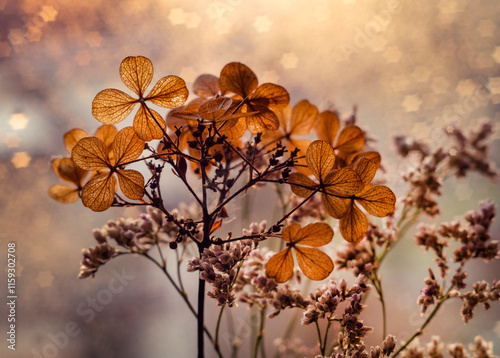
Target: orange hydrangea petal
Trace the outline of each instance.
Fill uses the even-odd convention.
[[[317,107],[313,105],[307,100],[302,100],[295,105],[292,112],[291,120],[291,124],[290,128],[289,133],[293,135],[306,135],[310,133],[315,127],[318,119],[318,111]]]
[[[331,145],[324,141],[319,140],[312,142],[307,151],[306,156],[307,165],[315,177],[319,179],[322,184],[329,172],[333,169],[335,161],[335,153]]]
[[[357,243],[363,239],[367,232],[368,226],[368,222],[366,217],[364,213],[355,205],[354,201],[351,200],[347,213],[340,221],[340,230],[341,234],[346,241],[353,243]]]
[[[272,110],[280,110],[285,108],[289,104],[290,98],[288,93],[284,87],[275,84],[269,83],[264,83],[258,87],[250,96],[250,101],[253,105],[266,107]]]
[[[92,103],[92,113],[95,118],[102,123],[113,125],[125,119],[131,112],[138,101],[122,91],[115,89],[105,89],[97,94]]]
[[[102,140],[107,147],[110,147],[118,131],[117,128],[112,125],[101,125],[96,131],[94,135],[96,137]]]
[[[364,184],[357,172],[349,168],[342,168],[338,170],[330,173],[325,179],[325,191],[330,194],[338,196],[345,197],[351,196],[359,192],[364,189]]]
[[[246,117],[246,124],[248,128],[252,134],[263,133],[267,131],[276,131],[279,127],[279,122],[274,112],[263,106],[253,105],[249,107],[249,112],[258,112],[254,114]]]
[[[371,160],[366,158],[367,157],[361,157],[354,163],[353,170],[356,171],[366,187],[371,182],[375,175],[377,170],[377,166]]]
[[[146,100],[151,102],[156,105],[166,108],[176,108],[182,106],[186,101],[189,95],[189,92],[183,79],[177,76],[171,75],[162,78],[157,82],[145,99]]]
[[[275,113],[279,121],[279,128],[280,128],[285,132],[289,130],[289,125],[287,124],[291,121],[292,115],[292,109],[290,105],[287,105],[286,107],[280,110],[274,110]]]
[[[103,141],[95,137],[87,137],[80,140],[75,146],[72,151],[72,158],[75,164],[81,168],[87,170],[97,170],[109,167],[110,165],[108,157],[108,150]]]
[[[210,74],[202,74],[196,78],[193,84],[193,91],[197,96],[204,97],[215,97],[220,91],[218,82],[219,82],[218,77]]]
[[[77,201],[79,198],[79,194],[78,196],[79,189],[74,187],[70,187],[65,185],[56,184],[58,185],[53,185],[49,190],[49,195],[54,199],[60,202],[65,203],[71,203]]]
[[[144,177],[138,171],[125,169],[126,170],[117,170],[116,172],[120,188],[124,195],[130,199],[139,200],[143,198],[144,194]]]
[[[87,170],[82,169],[75,164],[71,158],[63,158],[58,160],[57,159],[57,164],[52,166],[57,168],[56,175],[60,178],[65,181],[73,184],[80,188],[84,179],[88,172]]]
[[[357,195],[359,198],[358,203],[364,207],[366,211],[375,216],[380,217],[384,217],[388,215],[393,213],[395,209],[396,198],[394,193],[386,186],[380,185],[381,186],[376,186],[366,190]]]
[[[302,173],[292,173],[289,177],[287,182],[291,185],[292,192],[300,197],[306,198],[313,193],[318,184]],[[299,185],[293,185],[297,183]]]
[[[123,60],[120,66],[120,76],[124,84],[141,98],[143,96],[153,77],[153,67],[152,63],[148,58],[141,56],[129,56]]]
[[[270,258],[266,266],[266,275],[274,280],[279,283],[283,283],[289,280],[293,274],[293,270],[294,264],[293,258],[290,247],[277,253]]]
[[[351,165],[361,158],[365,158],[370,160],[375,164],[377,169],[380,167],[381,163],[381,156],[378,152],[372,151],[369,151],[365,152],[353,154],[347,157],[347,165]]]
[[[247,127],[246,120],[245,116],[240,118],[236,118],[221,122],[221,124],[217,127],[220,134],[225,136],[229,139],[234,140],[242,137],[245,132]]]
[[[296,242],[296,237],[301,228],[299,224],[291,224],[283,229],[282,234],[282,238],[284,241],[291,242]]]
[[[295,251],[297,259],[298,264],[305,276],[312,280],[318,281],[325,279],[330,275],[333,270],[334,266],[333,262],[329,256],[323,252],[317,249],[313,248],[299,247],[295,247]]]
[[[221,72],[219,80],[219,86],[222,91],[236,94],[237,95],[242,98],[246,97],[258,87],[258,80],[254,72],[247,66],[241,63],[233,62],[224,66]]]
[[[125,127],[118,132],[115,138],[113,145],[113,153],[115,162],[113,166],[119,166],[123,164],[134,160],[138,158],[142,153],[144,149],[145,143],[137,136],[133,127]]]
[[[347,213],[348,208],[347,204],[345,200],[329,194],[323,193],[322,196],[322,203],[325,209],[329,215],[337,219],[344,217]]]
[[[115,196],[117,182],[113,175],[109,172],[97,175],[87,182],[82,191],[82,204],[94,211],[103,211],[109,208],[112,204],[114,200],[114,194]]]
[[[306,225],[296,233],[293,239],[293,242],[298,244],[316,247],[322,246],[329,243],[332,239],[334,234],[333,229],[328,224],[319,222]]]
[[[81,129],[73,129],[66,133],[65,133],[63,138],[64,144],[69,154],[70,153],[71,154],[73,148],[77,143],[80,139],[84,138],[89,136],[87,132],[85,130]]]
[[[142,103],[134,119],[133,123],[133,127],[138,137],[142,140],[146,142],[150,141],[154,139],[161,139],[163,135],[166,125],[165,121],[160,114],[152,109],[146,107]]]
[[[336,113],[328,110],[320,113],[316,130],[319,139],[323,140],[332,145],[333,145],[339,129],[339,119]]]
[[[358,127],[354,125],[349,125],[351,126],[344,127],[340,134],[336,144],[335,149],[344,155],[354,153],[359,151],[363,148],[365,141],[365,137],[363,131]]]

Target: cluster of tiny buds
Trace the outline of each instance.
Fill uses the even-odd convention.
[[[214,288],[207,295],[216,300],[218,305],[228,304],[231,308],[236,305],[233,287],[240,263],[245,259],[254,248],[254,244],[253,240],[239,240],[241,241],[232,242],[221,245],[213,245],[209,248],[205,248],[200,257],[196,257],[188,261],[187,270],[189,272],[199,271],[199,278],[211,284]]]
[[[493,354],[492,347],[492,342],[485,341],[481,336],[476,336],[474,340],[474,344],[469,344],[469,351],[465,348],[463,344],[458,343],[448,344],[446,346],[446,352],[453,358],[499,358]],[[444,346],[439,336],[432,336],[430,342],[423,345],[417,337],[400,355],[401,358],[445,358]]]
[[[338,284],[335,280],[330,280],[329,282],[318,287],[315,291],[310,294],[311,298],[311,303],[303,314],[301,323],[304,325],[308,325],[326,317],[332,316],[335,312],[339,303],[350,299],[352,305],[350,306],[353,310],[348,313],[353,317],[358,315],[362,311],[363,307],[360,302],[363,293],[369,289],[366,283],[365,276],[359,274],[353,286],[349,288],[346,281],[342,279]],[[347,314],[347,309],[344,315],[344,318]]]
[[[146,213],[141,214],[139,218],[135,219],[129,218],[120,218],[116,221],[110,220],[102,229],[93,229],[93,235],[98,245],[84,250],[79,277],[82,278],[93,276],[100,266],[104,264],[120,252],[113,244],[126,250],[123,252],[130,252],[144,254],[155,244],[163,244],[176,239],[179,235],[179,228],[175,221],[179,222],[183,221],[184,215],[189,215],[189,208],[181,206],[181,210],[173,209],[169,217],[156,208],[148,207]]]
[[[373,271],[378,268],[378,263],[376,260],[375,249],[373,241],[367,241],[367,243],[363,241],[356,244],[352,243],[348,243],[340,247],[336,252],[337,258],[335,262],[337,269],[346,269],[352,272],[356,276],[363,276],[370,277]]]

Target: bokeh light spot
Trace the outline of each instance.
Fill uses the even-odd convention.
[[[265,15],[263,16],[258,16],[255,21],[253,25],[256,30],[260,33],[265,32],[269,32],[270,29],[273,23],[269,18],[269,17]]]
[[[500,63],[500,46],[496,46],[494,51],[492,55],[492,56],[495,61],[495,62]]]
[[[28,167],[31,160],[31,156],[30,156],[25,152],[16,152],[13,157],[11,161],[15,168],[23,168]]]
[[[16,114],[12,114],[10,118],[9,123],[12,129],[16,130],[20,130],[25,129],[29,121],[29,119],[23,114],[25,113],[14,113]]]
[[[90,47],[100,47],[103,39],[99,32],[95,31],[88,34],[85,41],[87,42]]]
[[[456,92],[462,97],[472,95],[477,86],[477,85],[474,81],[470,79],[465,79],[467,80],[461,80],[457,86],[456,88]]]
[[[478,33],[483,37],[490,37],[494,35],[496,28],[496,26],[491,19],[486,19],[488,20],[481,20],[477,28]]]
[[[41,7],[43,8],[42,9],[39,14],[43,19],[46,22],[55,21],[56,17],[57,17],[58,11],[51,5],[45,5]]]
[[[282,55],[280,62],[285,69],[291,69],[296,67],[298,63],[298,57],[293,52],[289,52]]]
[[[186,19],[186,14],[182,8],[175,8],[170,10],[168,17],[169,20],[172,25],[180,25],[185,23]]]
[[[48,287],[52,286],[53,280],[54,282],[54,277],[51,273],[50,271],[41,271],[43,272],[39,272],[38,276],[36,279],[36,280],[40,287]]]
[[[406,95],[402,103],[402,105],[406,112],[410,112],[417,111],[422,103],[422,102],[421,98],[417,95]]]
[[[6,144],[8,148],[13,148],[18,147],[20,142],[20,138],[17,134],[13,133],[6,133],[3,139],[3,143],[5,143]]]

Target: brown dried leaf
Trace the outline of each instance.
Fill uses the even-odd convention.
[[[84,138],[89,136],[87,132],[85,130],[79,129],[73,129],[68,132],[64,134],[63,141],[64,139],[64,144],[69,154],[70,153],[71,154],[73,148],[80,139]]]
[[[250,110],[246,112],[255,112],[257,113],[245,117],[246,121],[246,125],[252,134],[263,133],[267,131],[276,131],[279,127],[279,122],[274,112],[263,106],[253,105],[249,106]]]
[[[115,160],[114,166],[118,167],[119,166],[136,159],[141,155],[144,149],[145,142],[140,139],[136,134],[133,127],[125,127],[119,131],[116,135],[113,145],[113,156]]]
[[[351,196],[356,194],[364,189],[364,184],[361,179],[357,172],[349,168],[342,168],[338,170],[333,172],[326,176],[325,183],[325,189],[327,193],[338,196],[345,197]]]
[[[312,194],[319,185],[302,173],[293,173],[288,177],[288,182],[291,186],[292,192],[298,196],[305,198]]]
[[[393,213],[395,209],[396,198],[394,194],[388,187],[382,185],[370,188],[357,195],[359,197],[358,202],[361,205],[371,214],[378,217],[384,217]]]
[[[72,151],[72,158],[74,163],[81,168],[87,170],[98,170],[110,167],[111,165],[108,158],[108,150],[103,141],[95,137],[87,137],[80,140],[75,146]]]
[[[146,142],[150,141],[154,139],[161,139],[163,136],[163,132],[166,127],[165,121],[160,114],[152,109],[148,108],[141,104],[140,108],[134,118],[133,127],[138,137],[142,140]]]
[[[81,187],[84,179],[88,172],[87,170],[82,169],[75,164],[71,158],[64,158],[56,160],[58,161],[52,163],[55,172],[58,177],[65,181],[73,184],[77,186],[77,187]]]
[[[312,143],[309,147],[306,154],[306,159],[308,167],[314,175],[315,177],[319,179],[322,184],[324,181],[329,172],[333,169],[335,161],[335,153],[331,145],[324,141],[318,140]]]
[[[246,118],[243,117],[220,122],[221,123],[218,127],[218,131],[219,131],[221,135],[225,135],[228,139],[232,140],[237,139],[242,137],[245,132],[247,127],[246,122]]]
[[[365,137],[363,131],[358,127],[354,125],[349,125],[351,126],[344,127],[340,134],[336,144],[335,149],[344,155],[351,154],[359,151],[363,148],[365,141]]]
[[[234,93],[243,99],[246,97],[256,89],[258,85],[257,77],[251,69],[242,63],[232,62],[223,67],[219,80],[219,87],[224,92]]]
[[[182,106],[188,98],[189,92],[183,79],[177,76],[171,75],[162,78],[157,82],[145,99],[147,101],[149,101],[156,105],[166,108],[176,108]]]
[[[321,223],[315,223],[309,224],[304,227],[297,232],[293,237],[292,243],[293,242],[298,244],[316,247],[322,246],[331,242],[334,233],[332,228],[328,224],[319,222]]]
[[[365,186],[371,183],[375,175],[377,170],[377,166],[371,160],[366,158],[367,157],[360,157],[355,163],[352,170],[356,171],[363,182]]]
[[[277,253],[270,258],[266,266],[266,275],[271,278],[272,278],[278,283],[283,283],[289,280],[293,274],[293,270],[294,264],[293,257],[291,251],[291,247]]]
[[[285,108],[289,104],[290,98],[288,93],[284,87],[275,84],[269,83],[264,83],[258,87],[250,96],[250,102],[253,105],[266,107],[271,110],[280,110]]]
[[[120,76],[124,84],[141,98],[143,96],[153,77],[153,67],[152,63],[148,58],[141,56],[130,56],[123,60],[120,66]]]
[[[130,199],[139,200],[143,198],[144,194],[144,178],[140,172],[133,170],[126,169],[122,170],[117,170],[116,172],[120,188],[123,194]]]
[[[79,198],[79,194],[78,196],[79,188],[71,187],[64,185],[57,184],[52,186],[49,190],[49,195],[54,199],[62,203],[71,203],[77,201]]]
[[[347,214],[340,220],[340,231],[344,239],[349,242],[353,243],[357,243],[363,239],[367,232],[368,227],[368,223],[367,219],[365,215],[355,204],[353,200],[349,203],[348,208]]]
[[[317,107],[313,105],[307,100],[302,100],[295,105],[292,112],[290,129],[289,132],[292,135],[306,135],[310,133],[314,128],[317,122],[318,118],[318,111]]]
[[[101,125],[96,131],[94,136],[102,140],[107,147],[110,147],[113,142],[116,135],[118,131],[117,128],[111,125]]]
[[[347,165],[351,165],[361,158],[365,158],[370,160],[375,164],[377,169],[380,167],[381,163],[381,156],[378,152],[372,151],[366,151],[368,152],[364,152],[351,155],[347,157],[347,162],[346,160]]]
[[[213,97],[217,96],[220,91],[218,81],[219,83],[219,79],[215,76],[210,74],[203,74],[196,78],[193,84],[193,91],[197,96],[204,97]]]
[[[325,209],[329,215],[337,219],[344,217],[347,213],[348,207],[345,200],[332,195],[327,194],[323,193],[322,196],[322,203]]]
[[[317,127],[316,131],[319,139],[323,140],[332,145],[333,145],[339,129],[339,120],[337,114],[329,110],[319,113],[319,118]]]
[[[333,262],[329,256],[323,252],[317,249],[312,248],[300,247],[295,247],[295,251],[297,259],[298,264],[305,276],[312,280],[318,281],[326,278],[330,275],[333,270],[334,266]]]
[[[92,103],[92,113],[95,118],[102,123],[113,125],[125,119],[132,111],[138,101],[122,91],[115,89],[105,89],[97,94]]]
[[[114,200],[114,194],[115,196],[117,182],[110,172],[97,175],[87,182],[82,191],[82,204],[94,211],[103,211],[109,208],[112,204]]]
[[[282,239],[287,242],[297,242],[295,241],[296,239],[295,238],[301,229],[300,225],[298,224],[291,224],[283,229],[282,234]]]

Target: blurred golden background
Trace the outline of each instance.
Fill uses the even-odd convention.
[[[443,138],[441,128],[451,122],[470,130],[486,119],[493,120],[496,130],[490,153],[499,166],[500,140],[500,3],[495,0],[476,1],[456,0],[423,1],[373,0],[254,1],[244,0],[197,1],[187,0],[85,0],[0,0],[0,227],[1,263],[5,263],[7,242],[16,242],[18,263],[17,352],[7,350],[5,340],[0,349],[1,357],[36,357],[35,352],[47,357],[193,357],[196,349],[195,321],[160,273],[151,264],[131,257],[119,258],[101,269],[94,280],[77,280],[82,248],[93,246],[92,229],[103,226],[109,219],[138,214],[138,209],[111,209],[103,213],[93,213],[79,203],[62,206],[48,196],[48,188],[59,181],[50,169],[50,159],[66,153],[61,136],[76,126],[92,133],[99,124],[91,115],[91,100],[103,88],[123,88],[117,70],[124,57],[140,55],[150,58],[155,66],[155,80],[172,73],[185,79],[189,89],[198,74],[207,73],[218,75],[225,64],[235,60],[250,66],[261,82],[277,82],[290,92],[292,105],[305,98],[322,110],[335,109],[347,116],[357,104],[359,125],[374,134],[390,184],[400,196],[406,191],[399,174],[409,166],[395,157],[392,137],[402,134],[428,140],[431,145],[439,145]],[[382,273],[389,307],[389,331],[404,340],[423,322],[415,302],[432,261],[409,237],[391,254]],[[448,304],[421,339],[428,342],[432,334],[440,334],[448,344],[459,340],[470,344],[477,333],[494,342],[497,354],[500,347],[500,307],[495,304],[489,312],[478,306],[474,319],[467,326],[461,322],[459,302]],[[443,192],[441,220],[450,220],[477,206],[478,201],[488,197],[499,203],[498,185],[473,174],[464,180],[451,180]],[[79,314],[89,306],[88,300],[102,295],[114,274],[123,270],[134,278],[92,317]],[[478,279],[499,279],[500,264],[469,266],[469,284]],[[380,327],[379,305],[374,296],[367,302],[373,307],[365,317],[365,323]],[[68,329],[76,334],[54,352],[46,346]],[[313,326],[295,330],[300,337],[314,346]],[[0,327],[6,328],[7,308],[2,304]],[[251,211],[251,222],[266,219],[259,211]],[[210,319],[217,313],[210,299],[207,303]],[[235,314],[246,318],[246,307],[239,307]],[[184,198],[171,194],[171,207]],[[497,220],[492,228],[497,239],[500,227]],[[270,335],[279,323],[269,322]],[[186,279],[194,281],[194,274],[186,274]],[[379,343],[378,333],[370,342]],[[271,350],[272,338],[265,341]]]

